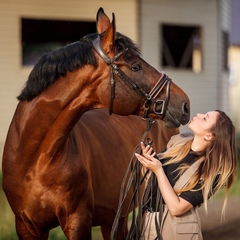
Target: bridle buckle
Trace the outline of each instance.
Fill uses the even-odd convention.
[[[154,113],[156,113],[158,115],[163,115],[163,114],[165,110],[165,104],[166,106],[165,102],[166,104],[165,100],[155,100],[154,103],[154,108],[153,109]],[[161,104],[161,109],[159,112],[158,108],[158,105]]]

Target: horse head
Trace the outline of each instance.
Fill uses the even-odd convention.
[[[98,36],[93,41],[93,45],[96,51],[96,56],[101,64],[107,64],[109,67],[109,73],[106,80],[101,83],[99,87],[99,99],[104,105],[109,107],[109,113],[113,112],[122,115],[127,115],[131,114],[142,115],[142,119],[151,118],[162,118],[168,127],[178,127],[182,124],[186,124],[189,120],[190,114],[190,104],[189,99],[185,92],[181,89],[163,72],[159,72],[143,60],[140,56],[140,52],[130,39],[116,31],[115,22],[115,16],[113,12],[112,17],[112,23],[102,8],[99,8],[97,15],[97,26]]]

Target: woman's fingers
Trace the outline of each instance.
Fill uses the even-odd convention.
[[[152,152],[151,154],[148,154],[148,158],[154,158],[154,157],[156,154],[156,152]]]
[[[146,166],[148,164],[154,160],[154,157],[153,157],[149,155],[149,157],[147,157],[147,158],[139,154],[135,153],[135,155],[140,162],[144,165]]]
[[[156,159],[154,157],[156,153],[154,153],[151,155],[148,156],[150,157],[145,157],[139,154],[135,153],[135,155],[138,160],[142,165],[148,169],[149,169],[154,172],[160,167],[162,166],[160,162]]]
[[[136,153],[135,154],[135,155],[139,161],[139,162],[145,166],[146,164],[146,159],[148,161],[150,160],[148,160],[142,156]]]
[[[152,156],[153,154],[153,157],[156,153],[155,152],[151,152],[154,150],[153,149],[150,145],[147,145],[146,148],[143,142],[141,142],[141,146],[143,155],[146,157]]]

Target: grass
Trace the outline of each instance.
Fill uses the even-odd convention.
[[[238,173],[237,178],[233,185],[232,186],[229,191],[229,197],[232,196],[240,196],[240,152],[239,150],[238,157],[239,155],[238,162]],[[225,191],[223,190],[225,189],[221,190],[216,194],[215,193],[214,198],[223,198],[225,195]]]
[[[0,171],[0,240],[18,240],[18,238],[15,230],[14,221],[14,216],[7,201],[2,189],[2,176]],[[60,227],[58,227],[50,231],[49,240],[65,240],[67,239],[63,233]],[[229,196],[240,196],[240,177],[238,173],[238,177],[236,181],[233,185],[230,191]],[[102,239],[99,227],[95,227],[93,228],[92,229],[92,239],[95,240],[100,240]],[[222,198],[224,195],[224,191],[221,191],[215,195],[214,198]],[[239,171],[240,169],[240,163],[239,165]]]

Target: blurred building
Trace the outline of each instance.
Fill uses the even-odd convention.
[[[228,72],[228,56],[227,56],[230,25],[230,0],[141,0],[140,27],[140,37],[142,53],[145,59],[160,70],[163,70],[169,74],[177,84],[183,88],[189,96],[191,101],[191,116],[199,112],[203,113],[210,110],[220,109],[230,114]]]
[[[228,64],[228,43],[230,27],[231,0],[123,0],[119,1],[107,0],[86,0],[37,0],[33,1],[27,0],[0,0],[0,133],[0,155],[11,119],[17,104],[16,98],[24,84],[34,64],[40,55],[55,48],[73,41],[77,41],[82,36],[95,30],[95,23],[96,13],[99,7],[103,7],[109,17],[113,11],[115,13],[117,30],[131,38],[139,45],[144,59],[160,71],[164,71],[189,95],[191,102],[191,114],[194,115],[198,112],[204,112],[214,109],[221,109],[229,113],[230,109],[229,99]]]
[[[240,9],[240,1],[238,0],[231,0],[231,24],[230,37],[229,58],[229,64],[230,74],[229,78],[230,86],[230,92],[231,112],[232,118],[238,133],[240,134],[240,113],[238,104],[240,103],[240,13],[239,15]]]

